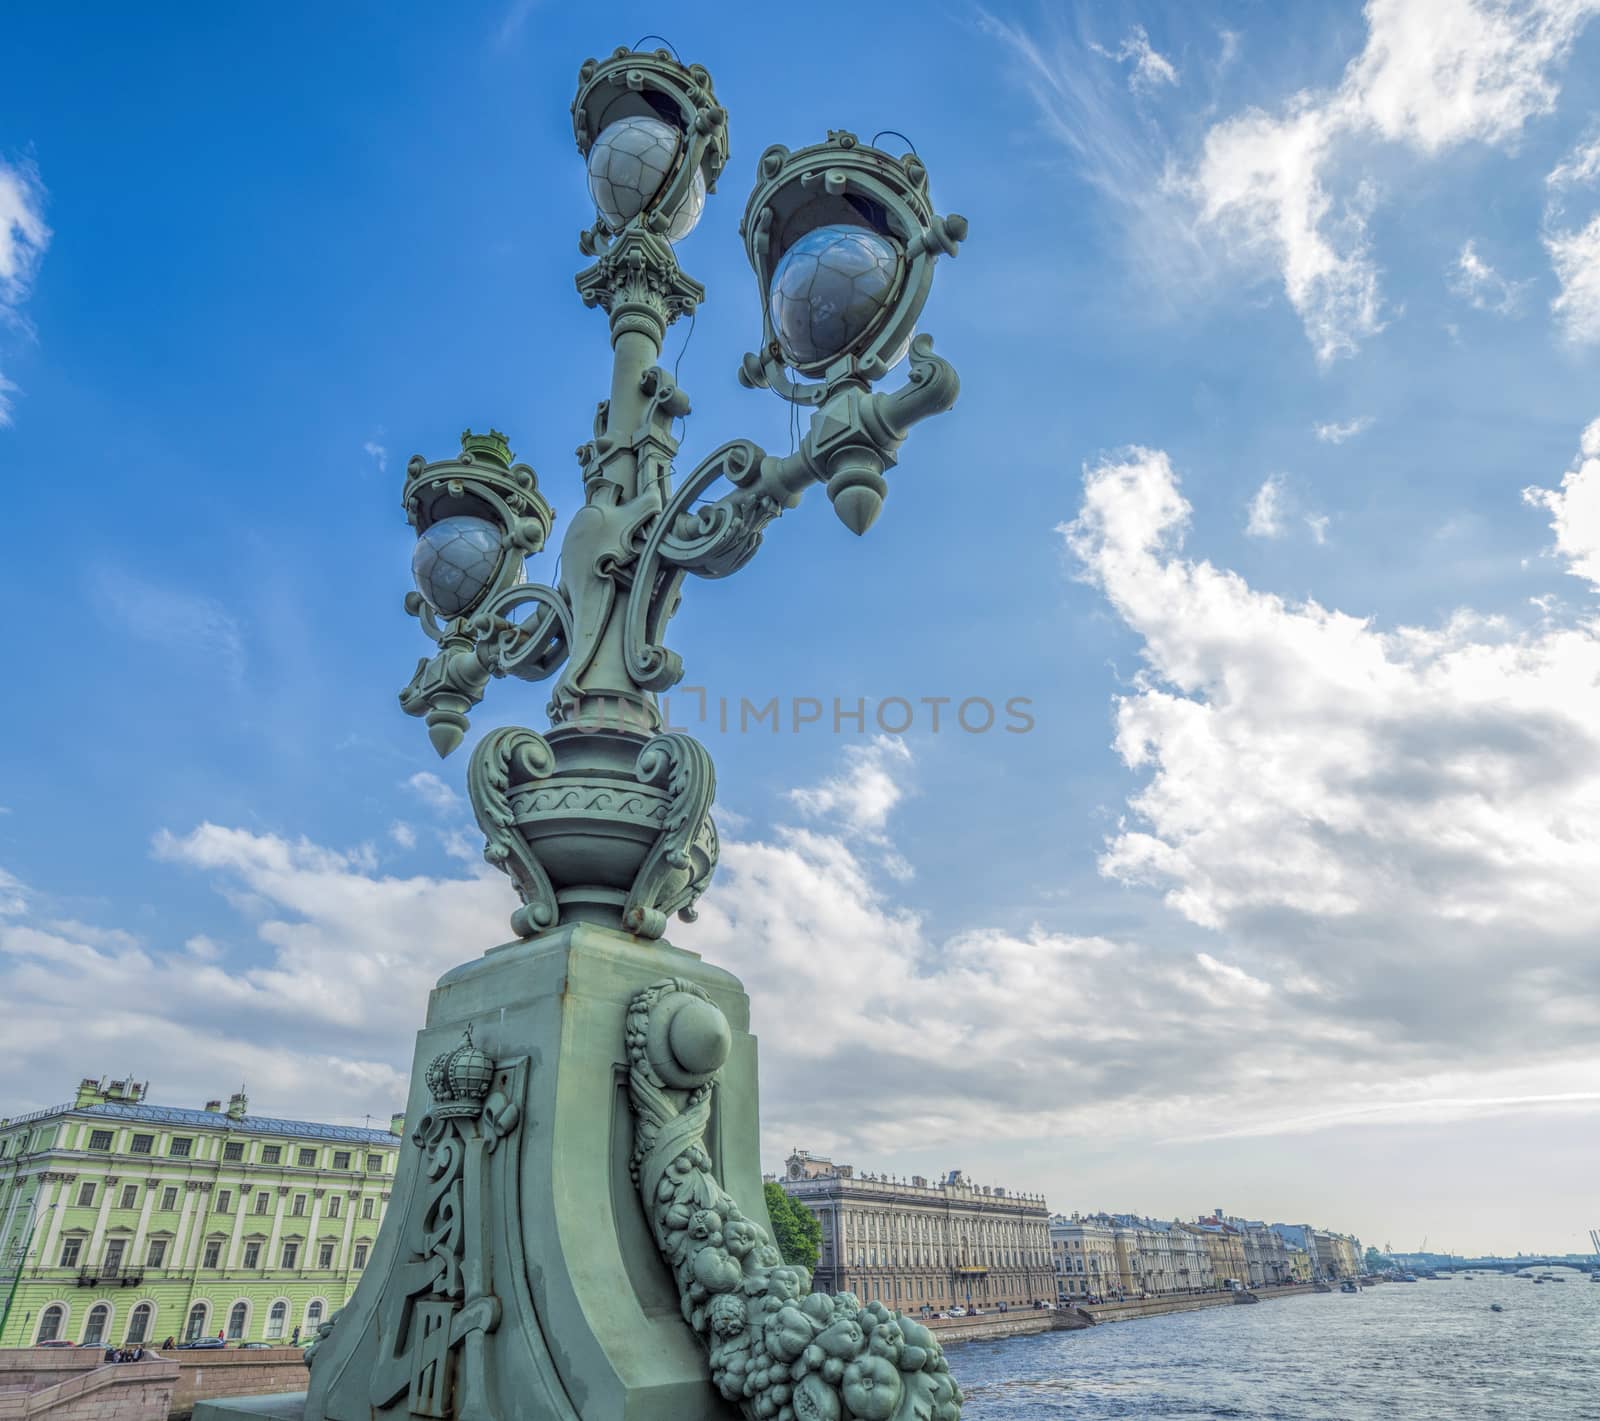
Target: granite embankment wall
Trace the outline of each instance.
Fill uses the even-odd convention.
[[[155,1353],[146,1363],[107,1364],[98,1349],[6,1349],[0,1352],[0,1421],[141,1421],[188,1417],[198,1400],[304,1391],[307,1377],[301,1348],[283,1348]]]
[[[916,1319],[931,1329],[944,1346],[964,1341],[987,1340],[1087,1327],[1093,1325],[1090,1320],[1072,1310],[1065,1309],[1057,1311],[1039,1310],[985,1314],[972,1317],[941,1319]]]
[[[981,1315],[977,1317],[932,1320],[927,1323],[944,1345],[1081,1328],[1099,1324],[1237,1304],[1235,1293],[1209,1293],[1193,1295],[1160,1297],[1114,1303],[1066,1307],[1053,1311]],[[1316,1291],[1311,1284],[1255,1289],[1252,1295],[1262,1302]]]
[[[141,1363],[105,1364],[98,1348],[74,1356],[74,1349],[27,1349],[0,1352],[0,1421],[163,1421],[168,1415],[180,1370],[176,1361],[156,1358]],[[34,1357],[40,1359],[38,1368],[28,1365]]]
[[[302,1348],[285,1348],[201,1351],[184,1355],[170,1412],[173,1418],[187,1418],[198,1401],[211,1399],[297,1392],[306,1390],[308,1374]]]
[[[1189,1311],[1212,1307],[1236,1305],[1241,1295],[1224,1292],[1177,1296],[1167,1296],[1138,1300],[1082,1306],[1081,1310],[1091,1316],[1096,1323],[1122,1321],[1151,1316]],[[1290,1285],[1279,1287],[1265,1287],[1252,1290],[1244,1298],[1252,1297],[1259,1301],[1267,1301],[1316,1291],[1312,1285]]]

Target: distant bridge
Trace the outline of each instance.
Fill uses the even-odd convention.
[[[1493,1271],[1512,1274],[1528,1269],[1547,1269],[1557,1267],[1573,1269],[1591,1274],[1600,1273],[1600,1260],[1575,1260],[1563,1257],[1536,1258],[1460,1260],[1432,1265],[1427,1271],[1456,1273],[1463,1272]]]

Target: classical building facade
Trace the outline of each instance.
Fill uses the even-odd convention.
[[[1287,1245],[1304,1251],[1309,1260],[1313,1280],[1330,1282],[1360,1276],[1364,1269],[1364,1251],[1359,1239],[1353,1236],[1317,1229],[1307,1224],[1293,1225],[1280,1223],[1271,1225],[1272,1231],[1282,1237]]]
[[[780,1183],[786,1192],[816,1215],[822,1225],[822,1250],[813,1285],[820,1290],[876,1297],[907,1312],[943,1310],[955,1305],[985,1308],[1026,1307],[1056,1298],[1047,1206],[1041,1197],[975,1185],[954,1170],[935,1183],[917,1175],[906,1181],[867,1173],[797,1150],[789,1157]]]
[[[1058,1278],[1058,1296],[1064,1300],[1109,1300],[1203,1292],[1214,1287],[1210,1255],[1199,1234],[1178,1223],[1124,1214],[1075,1215],[1054,1217],[1051,1222],[1052,1256]]]
[[[352,1292],[376,1239],[388,1200],[404,1121],[396,1115],[387,1131],[251,1116],[244,1093],[194,1109],[150,1105],[140,1082],[86,1079],[73,1102],[0,1122],[0,1347],[57,1339],[115,1345],[221,1335],[231,1341],[288,1341],[309,1336]]]

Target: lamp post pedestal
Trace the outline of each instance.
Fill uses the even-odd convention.
[[[701,989],[729,1023],[728,1073],[717,1093],[711,1128],[719,1182],[750,1216],[766,1224],[759,1167],[755,1040],[748,1034],[749,1002],[737,978],[684,950],[578,922],[527,941],[505,944],[445,975],[434,990],[416,1047],[407,1117],[417,1148],[403,1152],[387,1223],[355,1294],[313,1356],[306,1417],[322,1421],[457,1415],[484,1420],[568,1421],[603,1416],[622,1421],[680,1421],[720,1415],[723,1405],[710,1390],[706,1353],[684,1324],[673,1274],[657,1254],[628,1173],[633,1134],[627,1077],[618,1055],[631,1002],[666,976]],[[468,1404],[450,1411],[453,1393]]]

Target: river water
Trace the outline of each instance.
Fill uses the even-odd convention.
[[[1091,1329],[950,1346],[948,1361],[967,1398],[962,1421],[1088,1421],[1092,1418],[1184,1419],[1245,1418],[1249,1421],[1448,1421],[1600,1421],[1600,1286],[1573,1270],[1551,1269],[1568,1281],[1556,1284],[1492,1275],[1374,1286],[1355,1296],[1333,1292],[1106,1324]]]

